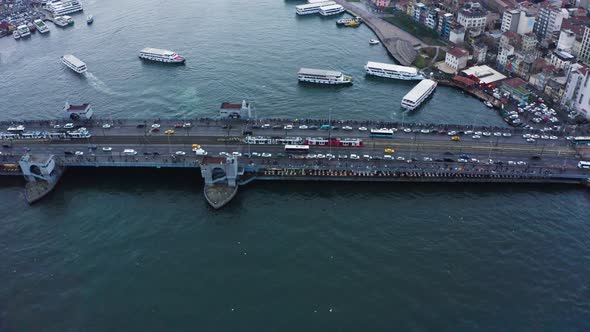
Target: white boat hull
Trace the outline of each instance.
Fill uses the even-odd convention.
[[[352,81],[339,81],[323,80],[313,79],[299,78],[298,80],[301,82],[318,84],[337,85],[348,84],[352,84]]]
[[[404,75],[397,75],[385,73],[384,72],[372,71],[366,68],[365,69],[367,74],[370,75],[386,78],[402,80],[421,80],[425,78],[421,75],[410,76]]]
[[[164,59],[156,57],[142,56],[138,56],[142,59],[146,60],[159,62],[166,63],[181,63],[185,62],[185,59],[180,60],[168,59]]]

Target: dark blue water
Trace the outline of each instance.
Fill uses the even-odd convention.
[[[188,171],[71,171],[63,178],[54,194],[32,207],[23,202],[21,179],[0,179],[0,331],[190,331],[584,331],[590,328],[590,225],[590,193],[578,187],[322,183],[253,183],[241,189],[237,199],[221,211],[212,211],[203,199],[201,176]],[[118,117],[185,117],[214,116],[220,102],[247,99],[255,102],[260,116],[325,117],[369,119],[403,119],[398,106],[401,98],[411,87],[410,83],[364,78],[362,67],[367,60],[391,62],[382,46],[369,47],[367,40],[374,37],[367,28],[337,29],[332,19],[294,17],[292,2],[264,0],[256,2],[229,0],[207,1],[109,0],[84,2],[86,12],[95,15],[95,23],[88,28],[79,14],[74,29],[53,29],[49,36],[35,35],[28,41],[0,40],[0,119],[57,117],[64,101],[94,103],[98,115]],[[405,121],[502,124],[498,116],[479,102],[442,86],[422,109],[403,117]],[[342,70],[354,76],[355,85],[345,88],[316,88],[297,84],[296,71],[303,66]],[[187,65],[174,67],[141,63],[136,52],[146,46],[174,49],[188,58]],[[91,72],[85,77],[74,75],[59,62],[59,56],[71,52],[87,62]]]

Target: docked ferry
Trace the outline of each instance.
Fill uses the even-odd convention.
[[[57,16],[53,18],[53,23],[61,27],[63,27],[74,24],[74,20],[69,16]]]
[[[338,71],[323,70],[319,69],[301,68],[298,73],[298,78],[300,82],[305,82],[314,83],[335,85],[336,84],[352,84],[353,80],[351,76],[344,75],[342,72]]]
[[[36,19],[33,23],[36,27],[39,32],[41,33],[45,33],[50,31],[49,27],[40,19]]]
[[[437,85],[437,82],[429,79],[424,79],[419,83],[409,92],[404,96],[401,103],[401,107],[409,110],[413,110],[420,106],[434,91]]]
[[[333,5],[337,4],[333,1],[326,1],[324,2],[310,3],[296,6],[296,14],[300,15],[304,15],[315,14],[319,13],[321,7]]]
[[[417,72],[419,71],[414,67],[409,67],[391,64],[374,62],[369,61],[365,66],[366,74],[387,78],[406,80],[421,80],[425,78]]]
[[[145,48],[140,51],[139,56],[142,59],[161,62],[168,63],[185,63],[185,58],[179,55],[172,51],[168,50],[159,49],[153,48]]]
[[[319,12],[320,16],[330,16],[339,14],[344,12],[344,7],[338,4],[333,4],[335,5],[329,5],[320,7]]]
[[[73,55],[69,54],[62,56],[61,59],[62,63],[77,73],[81,74],[87,71],[87,67],[86,64],[79,59]]]
[[[21,25],[17,27],[17,30],[21,38],[23,38],[27,37],[31,35],[29,28],[28,29],[27,25]]]
[[[80,11],[84,11],[79,1],[75,0],[62,0],[60,1],[55,1],[51,2],[46,5],[46,10],[50,12],[54,16],[59,16],[74,13]]]

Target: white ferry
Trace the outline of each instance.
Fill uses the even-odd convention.
[[[365,66],[366,74],[387,78],[406,80],[421,80],[425,78],[417,72],[419,71],[414,67],[409,67],[391,64],[372,62],[369,61]]]
[[[350,76],[345,75],[341,72],[337,71],[323,70],[317,69],[301,68],[298,73],[298,77],[299,81],[304,82],[326,84],[352,84],[353,78]]]
[[[320,8],[324,6],[334,5],[337,4],[333,1],[327,1],[323,2],[312,3],[301,5],[296,6],[296,14],[301,15],[317,14],[319,12]]]
[[[61,57],[61,59],[62,63],[77,73],[81,74],[87,71],[87,67],[85,63],[80,60],[76,57],[70,54],[68,54]]]
[[[144,48],[139,52],[139,57],[143,59],[162,62],[169,63],[181,63],[185,62],[185,58],[179,55],[172,51],[153,48]]]
[[[49,27],[40,19],[37,19],[33,22],[37,29],[40,33],[45,33],[50,31]]]
[[[344,12],[344,7],[338,4],[334,4],[336,5],[321,6],[319,10],[319,14],[322,16],[327,16],[336,15]]]
[[[17,27],[17,30],[21,38],[23,38],[27,37],[31,35],[30,31],[27,25],[21,25]]]
[[[62,0],[60,1],[55,1],[47,4],[46,9],[54,16],[59,16],[74,13],[80,11],[84,11],[79,1],[75,0]]]
[[[421,103],[433,93],[438,83],[429,79],[424,79],[419,83],[409,92],[403,97],[401,104],[402,108],[409,110],[413,110],[422,104]]]

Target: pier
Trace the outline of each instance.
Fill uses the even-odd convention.
[[[537,132],[518,128],[496,128],[452,125],[408,124],[376,122],[272,119],[248,120],[185,119],[181,120],[113,120],[98,119],[68,125],[63,120],[1,122],[2,152],[0,156],[0,176],[23,176],[26,180],[25,197],[30,204],[37,202],[54,189],[63,173],[69,168],[89,167],[96,168],[124,167],[141,168],[189,168],[200,172],[204,180],[203,192],[206,200],[213,208],[218,209],[229,203],[238,193],[238,188],[258,180],[303,181],[426,182],[503,183],[559,183],[588,185],[590,177],[590,170],[577,168],[578,161],[590,158],[590,146],[575,145],[564,138],[564,132],[545,133],[555,138],[527,143],[522,134]],[[72,125],[76,128],[84,127],[88,133],[87,137],[65,137],[55,138],[54,134],[66,132],[63,127]],[[310,145],[308,153],[301,154],[285,151],[285,142]],[[370,128],[395,128],[395,134],[390,137],[371,137]],[[16,134],[7,133],[4,129],[18,124],[26,128],[23,132]],[[359,146],[341,146],[347,139],[362,142]],[[208,154],[199,156],[194,152],[196,144]],[[470,134],[483,131],[483,137],[475,139]],[[254,145],[252,137],[259,138]]]

